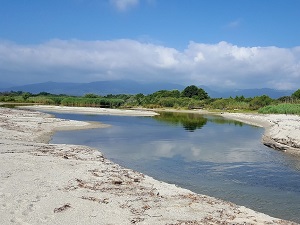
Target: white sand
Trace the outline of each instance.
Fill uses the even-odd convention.
[[[154,116],[159,114],[157,113],[152,111],[139,109],[141,110],[129,110],[121,109],[123,110],[117,109],[104,108],[88,107],[72,107],[60,106],[40,105],[37,105],[33,106],[20,106],[19,108],[36,110],[40,111],[57,112],[66,113],[70,113],[75,114],[73,113],[81,114],[110,115],[131,116]]]
[[[199,195],[173,185],[160,182],[142,174],[122,167],[104,158],[98,150],[83,146],[46,144],[41,142],[56,129],[68,129],[72,128],[79,129],[101,126],[101,124],[90,124],[78,121],[69,121],[53,118],[48,115],[37,112],[0,108],[0,169],[1,173],[0,192],[0,225],[15,224],[34,225],[47,224],[51,225],[56,224],[158,224],[284,224],[296,224],[291,222],[276,219],[261,213],[227,202],[203,195]]]
[[[265,129],[265,133],[262,138],[262,142],[266,145],[275,149],[278,150],[295,155],[300,156],[300,116],[294,115],[270,114],[252,114],[230,113],[223,113],[222,116],[257,126],[264,127]]]

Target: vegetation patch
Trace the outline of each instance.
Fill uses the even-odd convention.
[[[91,107],[114,108],[135,108],[139,107],[148,108],[161,108],[184,109],[205,109],[213,111],[242,112],[257,111],[261,113],[295,114],[300,116],[300,88],[290,96],[283,96],[277,99],[273,99],[266,95],[247,98],[243,96],[238,96],[226,98],[211,98],[205,91],[205,90],[194,85],[189,85],[183,91],[175,90],[160,90],[151,94],[145,95],[141,93],[133,95],[134,94],[119,94],[115,95],[109,94],[105,96],[101,96],[93,93],[88,93],[82,96],[72,96],[63,94],[57,95],[45,92],[41,92],[37,94],[33,94],[28,92],[16,91],[6,92],[0,93],[0,102],[9,103],[29,103],[49,105],[74,106],[79,107]]]
[[[300,104],[296,104],[286,103],[288,104],[282,103],[284,104],[272,105],[266,106],[258,110],[259,113],[266,114],[291,114],[300,115]]]

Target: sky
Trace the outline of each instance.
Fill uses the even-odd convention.
[[[88,82],[108,80],[130,79],[140,82],[166,82],[187,85],[204,85],[218,89],[272,88],[284,90],[288,89],[295,90],[300,89],[300,0],[294,0],[0,0],[0,86],[11,86],[51,81],[58,82]]]

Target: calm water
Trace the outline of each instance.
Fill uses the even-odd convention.
[[[300,159],[296,159],[266,147],[260,143],[263,129],[236,122],[218,117],[206,116],[191,114],[177,114],[167,113],[154,118],[144,117],[128,117],[116,116],[59,114],[55,113],[56,117],[88,121],[99,121],[113,126],[107,128],[77,131],[57,132],[50,143],[68,143],[92,146],[102,150],[107,158],[126,167],[142,172],[153,177],[191,190],[198,193],[216,197],[233,202],[276,217],[295,221],[300,223]]]

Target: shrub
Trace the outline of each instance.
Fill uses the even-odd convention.
[[[258,110],[259,113],[266,114],[293,114],[300,115],[300,104],[280,104],[278,105],[272,105],[264,107]]]

